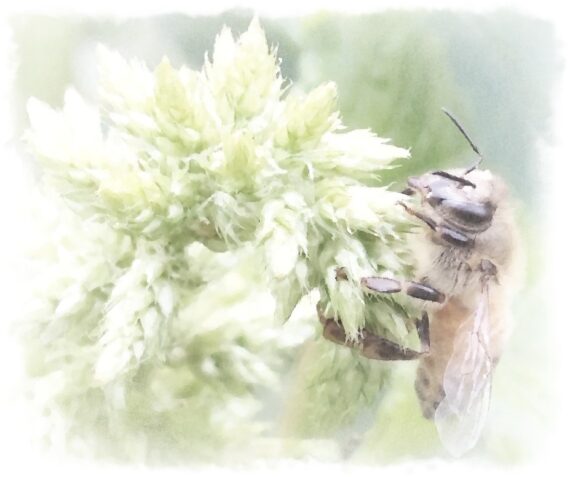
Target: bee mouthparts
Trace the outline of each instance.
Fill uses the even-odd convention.
[[[407,181],[407,183],[410,189],[415,190],[419,189],[421,188],[421,184],[419,179],[416,177],[409,177]]]

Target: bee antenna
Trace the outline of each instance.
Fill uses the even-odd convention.
[[[464,175],[466,175],[474,170],[479,166],[483,159],[483,157],[478,148],[473,142],[465,130],[459,122],[454,116],[454,115],[444,108],[442,107],[441,109],[449,118],[459,130],[468,142],[472,149],[479,157],[476,163],[465,171]]]

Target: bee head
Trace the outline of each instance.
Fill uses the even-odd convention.
[[[431,172],[415,177],[409,177],[408,182],[409,188],[406,193],[418,195],[422,203],[428,207],[448,225],[458,230],[475,233],[484,231],[491,225],[496,208],[496,203],[493,199],[493,195],[496,188],[496,182],[494,177],[489,171],[474,169],[467,174],[460,170],[438,171]]]

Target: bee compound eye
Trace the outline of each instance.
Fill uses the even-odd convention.
[[[428,203],[431,207],[435,208],[440,205],[443,199],[440,197],[436,195],[430,193],[426,199]]]
[[[490,223],[493,217],[494,209],[489,203],[482,203],[464,200],[445,199],[442,203],[441,207],[450,215],[462,223],[472,225],[482,225]]]

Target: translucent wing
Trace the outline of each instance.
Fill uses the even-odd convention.
[[[474,447],[478,440],[484,425],[489,408],[492,379],[492,361],[489,351],[490,339],[488,286],[484,284],[481,297],[475,312],[468,320],[459,327],[454,343],[454,350],[446,368],[443,380],[444,398],[436,410],[434,418],[437,429],[443,444],[450,453],[457,457]]]

